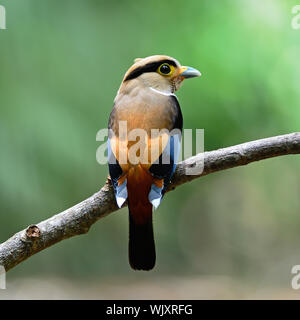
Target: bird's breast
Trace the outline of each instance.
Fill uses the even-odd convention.
[[[174,127],[174,119],[176,119],[178,112],[177,106],[174,102],[174,97],[160,94],[149,89],[145,90],[135,90],[130,94],[120,94],[116,97],[113,111],[111,115],[110,123],[110,127],[113,131],[115,137],[111,139],[111,144],[112,150],[120,164],[124,173],[131,167],[141,163],[148,169],[157,159],[167,145],[169,137],[168,132],[161,131],[165,129],[171,131]]]
[[[150,134],[151,129],[166,129],[171,130],[173,123],[175,110],[174,109],[171,97],[159,94],[160,93],[153,92],[148,89],[147,93],[144,89],[137,95],[135,91],[133,95],[127,94],[116,99],[115,108],[115,119],[114,123],[115,129],[118,133],[118,129],[117,127],[121,121],[126,121],[128,132],[134,129],[142,129]]]

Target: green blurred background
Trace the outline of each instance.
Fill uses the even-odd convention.
[[[45,219],[83,200],[101,188],[107,176],[107,167],[98,165],[95,156],[97,147],[96,132],[106,126],[113,101],[123,76],[135,58],[156,54],[166,54],[200,70],[204,76],[198,79],[186,81],[177,94],[182,108],[185,128],[205,128],[205,150],[215,149],[265,137],[299,131],[300,113],[300,31],[291,28],[291,8],[298,2],[274,0],[265,1],[221,0],[156,1],[42,0],[1,0],[0,4],[6,6],[7,30],[0,31],[0,243],[28,225]],[[7,290],[0,292],[0,297],[35,298],[197,298],[300,297],[291,288],[291,266],[300,263],[300,201],[299,156],[288,156],[267,160],[207,176],[185,185],[166,196],[154,219],[157,251],[157,267],[149,273],[134,272],[129,268],[127,257],[128,225],[127,209],[123,209],[96,223],[88,234],[64,241],[36,255],[9,272],[7,276]]]

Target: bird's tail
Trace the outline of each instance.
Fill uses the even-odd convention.
[[[152,182],[152,176],[140,166],[138,166],[129,171],[127,180],[128,194],[129,220],[129,261],[132,268],[136,270],[150,270],[154,267],[156,258],[153,230],[152,217],[152,204],[149,202],[148,197],[151,187]]]
[[[146,220],[142,224],[135,221],[131,211],[129,211],[129,262],[132,268],[136,270],[150,270],[154,267],[156,259],[155,245],[153,232],[152,215],[152,206],[150,205],[148,210],[151,210],[151,215],[150,219]]]

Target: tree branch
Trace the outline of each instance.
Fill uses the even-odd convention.
[[[31,256],[60,241],[74,236],[87,233],[94,222],[119,209],[115,202],[112,186],[108,180],[100,191],[78,204],[48,219],[19,232],[5,242],[0,245],[0,263],[7,271]],[[203,172],[199,175],[187,175],[185,169],[194,168],[196,163],[203,159],[203,155],[199,154],[188,159],[178,164],[177,168],[172,180],[169,191],[174,189],[180,185],[205,175],[239,166],[246,165],[252,162],[279,156],[300,153],[300,132],[278,136],[249,142],[234,146],[204,153],[204,167]]]

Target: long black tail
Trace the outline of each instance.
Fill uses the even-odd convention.
[[[136,270],[151,270],[155,265],[156,257],[154,237],[153,233],[152,214],[150,219],[148,219],[146,223],[142,224],[136,224],[130,212],[129,213],[129,262],[132,268]]]

